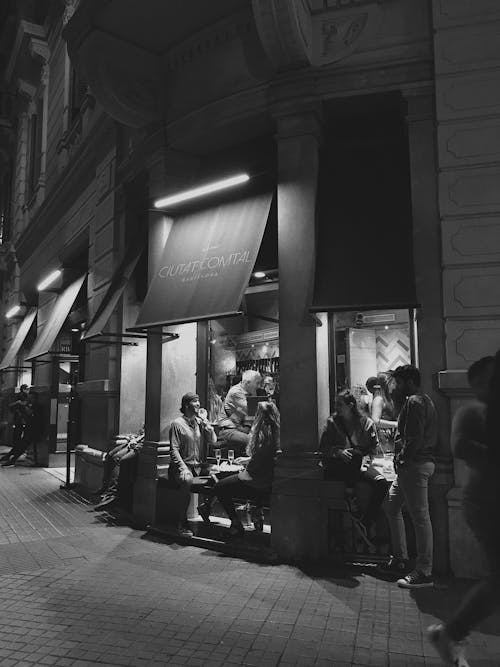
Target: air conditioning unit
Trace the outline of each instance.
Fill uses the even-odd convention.
[[[362,321],[363,325],[387,324],[388,323],[395,322],[396,318],[395,313],[379,313],[381,314],[367,315],[362,315]]]

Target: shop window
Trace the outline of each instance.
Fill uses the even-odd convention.
[[[357,398],[361,408],[368,410],[371,396],[366,386],[367,379],[388,372],[403,364],[416,363],[417,355],[415,345],[415,318],[413,309],[386,309],[361,312],[353,311],[340,312],[331,314],[330,343],[333,373],[333,388],[332,395],[348,387]]]

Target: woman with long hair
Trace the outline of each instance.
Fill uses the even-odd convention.
[[[280,450],[280,418],[279,411],[275,403],[270,401],[258,402],[254,421],[251,428],[247,448],[247,457],[242,457],[235,461],[246,465],[245,469],[238,473],[221,480],[214,486],[213,493],[218,499],[231,521],[231,525],[229,531],[231,536],[240,536],[244,534],[244,528],[237,515],[234,503],[234,498],[244,498],[255,501],[256,509],[252,517],[256,530],[262,530],[263,524],[262,498],[270,493],[276,457]]]
[[[335,402],[335,411],[328,419],[320,441],[320,451],[323,457],[323,465],[326,479],[344,481],[348,487],[354,487],[357,482],[367,483],[371,488],[371,497],[369,506],[362,516],[352,516],[358,520],[358,524],[362,537],[367,541],[369,531],[376,519],[382,503],[386,495],[389,484],[385,478],[375,467],[370,465],[362,469],[362,461],[365,456],[374,457],[378,444],[378,438],[376,429],[372,419],[360,411],[355,397],[350,390],[346,389],[338,393]]]

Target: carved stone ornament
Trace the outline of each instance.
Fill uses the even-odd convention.
[[[360,46],[361,38],[377,29],[383,11],[380,5],[393,0],[252,0],[254,15],[260,39],[270,61],[276,70],[305,65],[319,66],[339,61],[351,55]]]

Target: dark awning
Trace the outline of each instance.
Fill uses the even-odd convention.
[[[135,326],[141,328],[173,324],[235,315],[239,310],[244,291],[247,285],[259,250],[270,209],[272,194],[266,193],[188,214],[175,220],[165,246],[160,267],[152,282]]]
[[[82,286],[86,278],[86,273],[78,278],[67,287],[58,295],[50,315],[38,336],[26,360],[32,360],[50,352],[53,345],[64,323],[68,316]]]
[[[89,325],[82,336],[82,340],[88,340],[94,337],[101,335],[120,299],[127,284],[133,273],[145,246],[145,238],[134,243],[127,251],[123,260],[117,269],[113,277],[109,287],[104,297],[92,319]]]
[[[18,354],[20,349],[24,342],[35,319],[37,312],[37,307],[31,307],[25,316],[9,348],[3,358],[0,364],[0,370],[6,369],[12,366]]]
[[[397,125],[387,130],[375,141],[369,128],[364,131],[369,137],[359,136],[364,128],[356,127],[352,135],[343,139],[337,134],[327,142],[321,160],[320,180],[317,200],[318,212],[316,266],[313,311],[369,310],[383,308],[408,308],[417,306],[412,247],[412,224],[407,145],[403,127]]]

